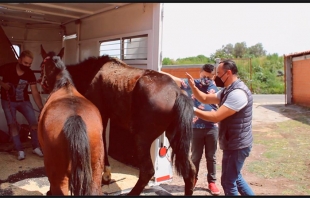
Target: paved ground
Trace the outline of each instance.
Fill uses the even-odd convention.
[[[23,144],[26,148],[26,159],[22,161],[16,161],[16,151],[15,153],[11,145],[0,145],[0,195],[45,195],[49,187],[49,183],[44,173],[43,159],[31,153],[31,145],[27,142]],[[254,95],[253,118],[253,126],[265,122],[274,122],[287,119],[286,117],[281,114],[280,109],[284,107],[284,95]],[[134,168],[126,166],[112,159],[113,183],[108,186],[103,186],[103,193],[106,195],[123,195],[129,192],[137,180],[138,170]],[[146,187],[146,188],[141,195],[184,195],[184,183],[182,178],[176,175],[174,175],[173,181],[153,187]],[[204,179],[199,179],[194,192],[194,195],[211,195],[206,187],[207,181]],[[205,160],[202,160],[199,174],[199,178],[206,178],[205,173]],[[217,159],[221,159],[219,151]],[[271,106],[265,105],[270,103],[274,105]],[[217,181],[217,184],[220,188],[220,184]],[[217,163],[219,166],[220,160]]]
[[[263,103],[274,104],[284,104],[285,102],[285,95],[283,94],[254,94],[253,97],[254,103],[265,104]]]

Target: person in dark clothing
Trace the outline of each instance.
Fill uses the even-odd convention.
[[[218,87],[225,87],[215,94],[206,94],[201,91],[195,86],[195,82],[191,75],[186,74],[193,93],[196,98],[203,103],[212,104],[219,104],[219,109],[216,111],[203,111],[197,108],[194,108],[194,113],[200,118],[209,121],[219,123],[219,143],[220,147],[223,151],[222,168],[221,184],[223,188],[225,195],[245,195],[255,195],[251,188],[241,175],[241,170],[246,159],[249,155],[251,150],[253,141],[252,130],[252,112],[253,100],[251,92],[242,80],[237,77],[238,70],[234,61],[230,60],[221,61],[218,67],[215,82]]]
[[[43,157],[43,154],[40,148],[37,135],[37,119],[35,116],[34,110],[29,98],[28,91],[28,85],[30,85],[32,95],[35,102],[40,110],[43,108],[43,105],[40,94],[39,94],[36,83],[36,79],[34,73],[30,68],[33,60],[33,55],[31,51],[25,49],[20,55],[17,62],[10,63],[0,66],[0,74],[3,78],[0,80],[1,90],[1,104],[5,114],[6,119],[15,147],[18,152],[17,160],[21,160],[25,159],[25,154],[20,140],[19,133],[19,125],[16,121],[16,111],[19,111],[27,120],[31,128],[30,132],[33,150],[33,153],[39,156]]]

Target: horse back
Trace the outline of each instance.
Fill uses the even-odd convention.
[[[132,111],[132,97],[133,91],[139,79],[143,76],[146,71],[142,69],[131,67],[122,62],[114,61],[109,61],[103,65],[93,80],[88,90],[85,95],[89,99],[100,109],[102,114],[108,115],[112,120],[117,120],[118,124],[126,128],[130,127],[130,118]]]
[[[146,105],[151,107],[155,105],[158,109],[160,111],[171,111],[172,108],[174,104],[176,98],[180,93],[180,89],[174,81],[168,76],[164,74],[151,70],[147,70],[145,73],[139,80],[136,87],[137,90],[135,94],[137,98],[145,98],[146,100]]]
[[[132,122],[139,125],[143,125],[143,122],[148,123],[152,119],[152,125],[157,128],[161,131],[163,131],[167,128],[169,124],[177,115],[174,111],[174,106],[177,96],[181,94],[180,89],[174,81],[168,76],[152,70],[148,70],[139,80],[136,85],[135,89],[133,93],[133,105],[134,113],[132,117]],[[146,124],[147,127],[150,124]]]
[[[44,106],[40,114],[39,131],[38,137],[41,144],[48,142],[46,141],[57,143],[57,138],[64,138],[62,133],[63,127],[68,117],[74,115],[80,115],[91,133],[88,133],[88,136],[97,136],[94,140],[100,142],[103,130],[101,116],[96,106],[83,96],[72,86],[69,91],[63,88],[58,90],[51,95]],[[45,145],[40,145],[43,147]]]

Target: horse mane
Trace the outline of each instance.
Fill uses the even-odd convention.
[[[101,66],[105,64],[106,62],[113,61],[116,63],[126,64],[118,59],[111,57],[108,55],[104,55],[102,56],[97,56],[99,57],[92,56],[79,63],[75,64],[67,65],[67,67],[72,67],[72,66],[80,68],[78,70],[82,75],[89,73],[95,74],[100,70]]]
[[[74,86],[74,84],[72,80],[71,76],[67,70],[65,65],[59,56],[52,56],[52,60],[55,64],[55,65],[58,70],[55,71],[59,71],[59,72],[55,74],[58,75],[60,73],[61,73],[61,78],[55,81],[55,85],[54,86],[53,91],[57,90],[65,86],[66,87],[70,84]]]
[[[79,63],[75,64],[67,65],[67,69],[72,76],[76,79],[73,79],[79,92],[83,94],[85,93],[88,86],[94,78],[95,76],[104,64],[111,61],[122,65],[126,65],[125,63],[120,60],[116,58],[111,57],[108,55],[105,55],[101,56],[97,56],[99,57],[92,56]]]

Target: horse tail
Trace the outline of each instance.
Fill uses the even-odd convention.
[[[68,145],[69,155],[71,158],[71,175],[69,181],[69,186],[70,190],[75,196],[80,195],[90,195],[91,193],[92,172],[91,165],[91,158],[90,147],[85,123],[79,115],[73,115],[68,118],[65,123],[63,129],[65,136],[68,141]]]
[[[191,171],[193,166],[192,162],[189,157],[190,147],[192,136],[193,131],[192,127],[193,123],[192,124],[193,116],[193,102],[191,98],[181,93],[177,97],[174,106],[174,113],[177,117],[169,127],[173,132],[174,136],[172,138],[170,142],[172,149],[171,161],[173,162],[175,156],[175,165],[176,171],[178,175],[182,175],[184,177],[191,177]]]

